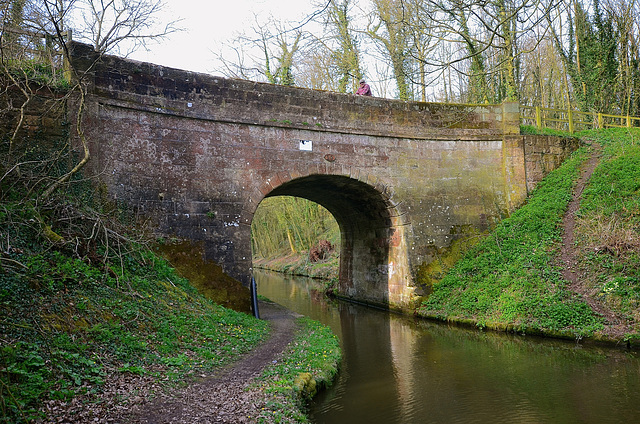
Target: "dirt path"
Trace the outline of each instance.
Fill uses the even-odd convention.
[[[253,379],[259,375],[263,368],[277,359],[293,339],[296,328],[295,319],[298,315],[276,304],[260,302],[259,308],[261,317],[271,322],[272,326],[271,337],[238,362],[203,380],[168,395],[161,395],[150,402],[140,405],[132,414],[117,421],[122,423],[165,424],[247,423],[256,422],[250,417],[256,417],[259,413],[260,406],[264,404],[263,394],[256,390],[247,390]]]
[[[595,298],[595,294],[590,291],[585,285],[583,275],[578,264],[574,233],[576,221],[575,214],[579,208],[582,193],[600,159],[602,151],[602,145],[595,143],[591,143],[591,157],[582,168],[580,177],[574,189],[572,200],[569,204],[562,223],[564,231],[561,253],[561,260],[564,265],[563,275],[570,284],[569,289],[580,295],[587,304],[597,313],[602,315],[605,319],[605,335],[612,339],[619,340],[632,329],[625,320],[606,307]]]

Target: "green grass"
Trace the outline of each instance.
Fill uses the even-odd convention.
[[[567,131],[559,130],[545,127],[540,129],[535,126],[531,125],[520,125],[520,133],[524,135],[546,135],[566,137],[570,137],[575,136]]]
[[[583,135],[604,145],[603,157],[590,182],[589,186],[584,190],[576,228],[581,267],[586,273],[586,283],[597,297],[608,307],[615,310],[635,323],[636,331],[627,335],[628,339],[638,339],[640,318],[640,129],[617,129],[594,131]]]
[[[584,190],[580,214],[583,215],[596,213],[609,216],[618,215],[624,219],[632,219],[636,225],[640,222],[637,214],[640,207],[640,130],[631,131],[619,129],[619,130],[596,131],[584,136],[601,143],[605,148],[603,160],[591,179],[589,187]]]
[[[561,238],[561,219],[572,196],[572,189],[579,174],[579,167],[587,156],[584,148],[577,152],[560,168],[552,173],[540,183],[525,205],[499,224],[494,232],[464,256],[441,281],[433,286],[433,292],[417,311],[422,316],[473,323],[480,327],[499,329],[509,329],[524,333],[541,333],[561,335],[573,334],[577,337],[592,334],[603,327],[602,320],[582,301],[569,291],[557,265]]]
[[[70,86],[69,82],[64,78],[63,69],[53,69],[50,63],[46,63],[39,59],[10,59],[7,63],[7,69],[11,75],[19,81],[26,82],[36,83],[56,89],[68,89]]]
[[[583,147],[540,183],[525,205],[499,224],[494,232],[461,259],[441,281],[433,286],[433,292],[417,311],[421,316],[473,324],[479,327],[568,337],[598,336],[605,322],[579,297],[569,290],[561,274],[559,258],[562,232],[561,221],[571,197],[580,166],[586,157],[588,147]],[[626,339],[638,339],[640,317],[640,138],[640,131],[622,129],[581,132],[579,137],[601,143],[604,147],[603,157],[583,193],[575,231],[579,266],[591,295],[612,310],[629,319],[635,330],[627,335]]]
[[[305,414],[304,410],[306,403],[318,390],[331,384],[337,372],[341,357],[341,351],[338,340],[328,327],[307,318],[298,318],[300,328],[295,339],[281,360],[265,369],[256,384],[269,398],[261,408],[261,414],[255,418],[257,423],[282,423],[286,422],[307,423],[308,419]]]
[[[121,256],[110,256],[103,245],[85,255],[79,255],[74,243],[52,243],[44,234],[38,220],[44,214],[28,202],[3,201],[0,205],[0,235],[3,241],[0,278],[0,329],[3,338],[0,347],[0,422],[19,423],[44,418],[41,405],[51,399],[69,400],[79,395],[88,396],[96,403],[101,403],[100,393],[106,379],[120,374],[150,375],[173,385],[193,374],[208,371],[228,363],[253,347],[268,334],[268,324],[248,315],[223,308],[202,297],[186,280],[178,276],[168,264],[141,245],[126,245],[127,253]],[[53,230],[70,237],[66,230],[54,226]],[[52,211],[47,219],[57,222]]]

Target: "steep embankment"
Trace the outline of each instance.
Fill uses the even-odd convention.
[[[271,340],[269,322],[219,306],[203,295],[146,246],[144,232],[121,220],[129,215],[108,202],[101,201],[100,190],[94,191],[91,185],[77,181],[47,199],[38,196],[38,182],[48,179],[27,163],[21,165],[18,172],[6,172],[0,183],[0,423],[53,422],[85,423],[111,421],[162,393],[173,393],[177,386],[214,375],[249,351],[253,353],[246,381],[235,381],[240,389],[253,383],[254,371],[267,367],[268,373],[251,394],[252,404],[240,404],[232,418],[238,422],[252,422],[249,416],[257,411],[268,419],[287,414],[280,422],[305,422],[298,400],[306,386],[294,384],[300,374],[309,375],[308,382],[330,383],[341,357],[337,339],[328,330],[313,323],[300,323],[303,333],[287,348],[296,327],[289,316]],[[274,356],[281,363],[289,364],[285,370],[272,370]],[[225,404],[225,393],[220,392],[217,402]]]
[[[268,324],[248,315],[220,307],[203,297],[163,261],[143,246],[132,242],[135,235],[111,217],[96,212],[94,208],[72,203],[67,196],[62,196],[40,205],[30,200],[4,199],[0,206],[0,225],[2,237],[2,255],[0,275],[0,328],[2,335],[0,348],[1,422],[29,422],[40,417],[46,422],[79,422],[104,421],[115,412],[127,408],[142,397],[196,374],[207,373],[234,360],[268,336]]]
[[[640,243],[640,131],[634,130],[591,131],[580,135],[590,144],[580,149],[559,169],[550,174],[536,189],[524,206],[498,225],[494,232],[460,260],[441,281],[433,286],[433,292],[418,310],[419,316],[472,324],[479,327],[581,339],[585,337],[620,342],[637,340],[640,333],[639,309],[640,293],[640,258],[638,254]],[[601,157],[598,145],[603,145]]]

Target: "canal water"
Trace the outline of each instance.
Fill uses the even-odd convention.
[[[323,298],[321,284],[308,278],[287,276],[266,271],[255,270],[258,293],[292,310],[328,325],[340,338],[343,351],[343,359],[339,376],[333,386],[319,395],[311,405],[312,422],[329,424],[458,423],[533,423],[640,423],[640,358],[637,352],[614,348],[585,347],[573,342],[477,331],[414,319],[358,305]]]

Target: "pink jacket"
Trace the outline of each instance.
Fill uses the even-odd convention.
[[[372,96],[372,93],[369,85],[365,83],[363,84],[361,84],[355,94],[358,95],[368,96]]]

